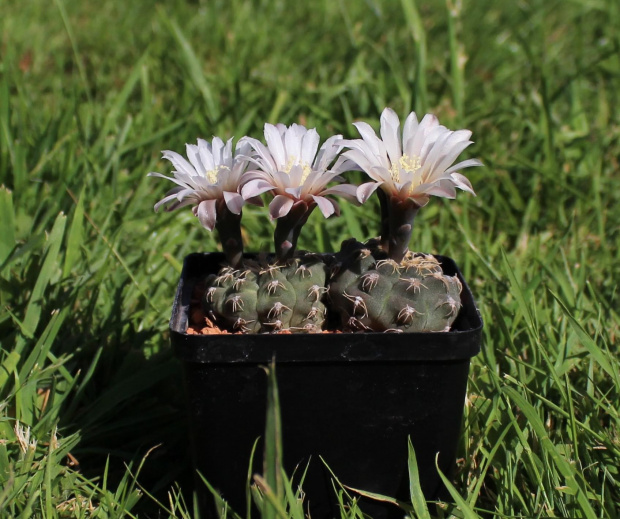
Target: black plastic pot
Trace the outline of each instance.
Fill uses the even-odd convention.
[[[275,355],[281,408],[285,466],[289,475],[313,457],[304,487],[313,519],[338,516],[331,478],[319,456],[323,458],[343,484],[356,488],[408,500],[407,441],[410,436],[416,452],[423,491],[427,499],[442,498],[444,489],[435,467],[435,455],[439,452],[439,467],[448,475],[455,465],[455,454],[460,431],[470,360],[480,349],[482,321],[470,291],[453,260],[437,255],[446,274],[458,275],[463,285],[461,311],[450,333],[350,333],[306,335],[186,335],[189,305],[195,283],[207,273],[215,272],[223,259],[222,254],[193,254],[186,257],[170,321],[171,339],[176,354],[182,360],[188,399],[195,466],[237,511],[245,510],[245,485],[252,446],[265,429],[266,377],[262,369]],[[364,509],[373,517],[403,516],[393,505],[369,501]],[[260,472],[263,466],[259,458],[254,464],[255,472]],[[200,483],[204,499],[209,500],[207,489]]]

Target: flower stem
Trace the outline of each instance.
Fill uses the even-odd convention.
[[[408,251],[408,245],[411,237],[413,222],[417,213],[420,208],[414,201],[408,198],[404,200],[393,196],[386,202],[388,217],[388,236],[386,241],[382,235],[382,243],[387,241],[388,245],[387,249],[388,253],[388,257],[398,263],[400,263]]]
[[[306,222],[315,206],[309,206],[304,202],[298,202],[293,205],[288,214],[277,219],[276,227],[274,233],[274,241],[276,257],[279,263],[283,263],[292,258],[296,250],[297,242],[301,229]]]
[[[378,196],[380,204],[380,243],[383,250],[388,251],[389,249],[389,242],[390,228],[389,224],[390,220],[389,211],[389,206],[388,195],[380,187],[376,192]]]
[[[232,213],[224,203],[218,209],[217,219],[215,227],[218,233],[221,244],[228,263],[231,267],[236,269],[240,266],[243,254],[243,244],[241,232],[241,213],[237,214]]]

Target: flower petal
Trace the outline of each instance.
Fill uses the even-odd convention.
[[[451,176],[454,183],[460,189],[468,192],[475,196],[476,195],[470,182],[465,176],[459,173],[451,173]]]
[[[450,174],[464,168],[475,166],[481,166],[484,164],[480,160],[476,159],[469,159],[456,164],[445,171],[446,174]]]
[[[247,200],[247,199],[255,197],[265,192],[275,189],[275,186],[271,183],[260,179],[252,180],[245,184],[242,189],[241,194],[243,198]]]
[[[287,215],[294,203],[293,199],[284,195],[276,195],[272,201],[269,206],[270,216],[273,220]]]
[[[224,191],[223,195],[226,205],[230,211],[234,214],[240,214],[243,206],[245,202],[242,196],[238,193],[234,192]]]
[[[299,186],[298,187],[294,187],[288,188],[285,189],[285,192],[289,194],[296,199],[300,199],[301,197],[301,192],[302,188],[303,187]]]
[[[287,161],[286,153],[281,133],[275,126],[268,123],[265,123],[264,130],[265,139],[267,143],[268,149],[276,165],[276,169],[279,169],[285,166]]]
[[[398,116],[391,108],[385,108],[382,113],[381,118],[381,126],[380,130],[382,139],[389,157],[391,164],[397,164],[402,155],[399,131],[400,123]]]
[[[316,156],[318,147],[320,140],[318,132],[314,128],[307,131],[303,137],[301,151],[301,156],[299,157],[302,163],[312,165]]]
[[[415,112],[411,112],[408,117],[407,117],[403,126],[402,147],[403,152],[407,154],[412,155],[410,150],[413,139],[418,129],[418,122],[417,117]]]
[[[321,192],[321,196],[330,195],[334,195],[341,196],[348,200],[353,200],[357,201],[357,193],[358,187],[354,185],[350,184],[340,184],[326,189]]]
[[[314,200],[325,218],[327,218],[333,214],[334,214],[336,210],[332,201],[326,198],[319,196],[312,195],[313,200]]]
[[[356,195],[359,202],[362,203],[366,202],[371,195],[382,185],[382,182],[369,182],[360,185],[357,189]]]
[[[198,174],[188,161],[179,154],[173,151],[165,150],[161,153],[163,158],[170,161],[176,169],[178,171],[190,176],[195,176]]]
[[[195,213],[198,218],[200,222],[204,227],[210,231],[214,229],[216,221],[217,214],[216,209],[217,200],[213,199],[202,201],[195,209]]]

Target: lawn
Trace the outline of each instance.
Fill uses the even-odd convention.
[[[620,258],[620,6],[616,0],[529,0],[501,3],[490,0],[317,0],[309,3],[278,0],[111,1],[96,3],[73,0],[0,1],[0,517],[191,517],[191,478],[179,366],[169,350],[168,317],[183,258],[189,252],[217,250],[217,242],[187,210],[154,214],[153,205],[170,186],[146,176],[149,171],[170,172],[160,150],[180,150],[197,138],[261,136],[264,122],[300,123],[317,129],[323,139],[335,133],[357,137],[352,122],[363,118],[377,128],[380,112],[389,105],[400,114],[433,112],[450,129],[470,128],[475,142],[462,156],[480,158],[486,166],[465,170],[478,195],[460,194],[455,202],[434,198],[416,219],[411,249],[455,257],[474,293],[485,322],[483,350],[472,363],[457,470],[451,483],[463,499],[440,509],[448,517],[620,517],[620,362],[618,358]],[[362,239],[379,233],[378,205],[374,200],[360,208],[343,202],[343,217],[324,220],[316,210],[301,237],[300,248],[333,251],[346,236]],[[247,250],[269,250],[273,228],[265,211],[250,207],[243,218]]]

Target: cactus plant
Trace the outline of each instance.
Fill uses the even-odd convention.
[[[458,277],[444,275],[437,259],[430,255],[408,252],[400,263],[386,257],[378,247],[369,248],[359,243],[355,248],[345,242],[337,270],[329,289],[333,308],[337,309],[346,328],[355,331],[401,331],[431,332],[448,331],[455,319],[461,306],[460,295],[462,287]]]
[[[468,180],[458,170],[482,164],[474,158],[452,165],[457,156],[471,143],[469,130],[450,131],[429,114],[419,122],[414,112],[406,118],[401,136],[399,117],[387,107],[381,115],[380,139],[366,122],[355,123],[362,139],[344,140],[341,135],[332,136],[319,148],[319,134],[300,125],[265,125],[265,144],[247,136],[238,142],[236,152],[232,154],[232,145],[214,137],[212,145],[199,139],[198,146],[187,145],[188,161],[176,153],[167,151],[163,156],[175,165],[174,178],[166,177],[178,184],[154,208],[168,204],[169,210],[195,203],[193,211],[205,228],[218,231],[227,262],[218,273],[206,276],[202,306],[207,316],[222,329],[242,333],[291,332],[322,332],[323,325],[337,315],[344,331],[448,331],[459,312],[461,284],[457,277],[445,276],[436,257],[408,250],[415,214],[428,202],[431,195],[454,198],[457,188],[475,194]],[[345,241],[340,252],[334,256],[296,252],[298,237],[311,212],[317,207],[326,218],[339,212],[339,205],[328,195],[337,195],[356,203],[364,203],[375,191],[379,197],[381,213],[380,238],[361,244],[354,240]],[[276,222],[274,233],[275,256],[249,260],[243,257],[240,222],[244,203],[262,204],[262,194],[270,195],[269,216]],[[341,174],[355,169],[364,171],[373,181],[358,186],[343,184]]]
[[[320,257],[308,254],[295,258],[284,265],[259,263],[247,261],[243,270],[235,270],[229,267],[223,268],[217,275],[213,274],[207,278],[205,293],[202,300],[203,309],[208,316],[222,327],[236,332],[249,333],[288,331],[314,333],[320,331],[326,315],[326,309],[322,300],[325,290],[327,269]]]

